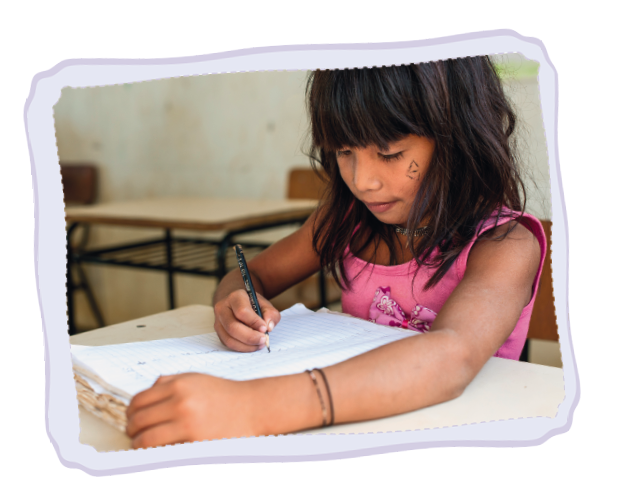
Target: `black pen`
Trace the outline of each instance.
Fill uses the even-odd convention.
[[[242,278],[253,309],[258,316],[263,319],[263,317],[256,293],[253,286],[249,271],[246,264],[241,245],[238,244],[234,247]],[[266,347],[270,353],[269,336],[266,330]]]

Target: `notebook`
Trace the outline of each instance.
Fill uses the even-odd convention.
[[[418,334],[414,331],[378,325],[371,322],[324,310],[314,312],[298,304],[281,313],[281,320],[270,336],[270,353],[265,349],[251,353],[239,353],[226,348],[215,333],[179,338],[94,347],[71,345],[71,351],[79,401],[88,410],[123,431],[125,424],[124,410],[134,395],[150,387],[159,376],[191,372],[199,372],[234,380],[244,380],[298,373],[317,367],[324,367],[338,363],[383,345]]]

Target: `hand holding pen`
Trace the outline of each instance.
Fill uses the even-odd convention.
[[[245,272],[251,280],[249,284],[241,277],[243,269],[227,276],[222,280],[217,291],[219,295],[214,301],[215,322],[214,327],[222,343],[229,348],[241,352],[253,352],[267,347],[268,334],[280,320],[280,312],[266,299],[256,291],[245,262]],[[252,307],[249,293],[251,284],[253,287],[254,299],[261,315]],[[236,250],[237,259],[245,257],[238,255]]]
[[[257,294],[254,289],[252,281],[241,246],[239,244],[234,247],[240,271],[252,308],[259,317],[263,319],[263,317]],[[266,331],[265,335],[266,339],[266,347],[270,353],[269,335]]]

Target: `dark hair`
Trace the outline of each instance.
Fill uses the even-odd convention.
[[[325,176],[326,185],[314,230],[313,247],[320,254],[321,265],[332,272],[338,284],[349,284],[342,261],[347,244],[353,253],[361,251],[372,242],[377,246],[380,240],[385,241],[392,255],[395,236],[390,228],[381,223],[352,194],[340,176],[335,152],[343,147],[362,148],[373,145],[381,149],[411,134],[434,139],[435,148],[432,160],[422,180],[407,222],[407,229],[418,229],[424,219],[430,219],[430,232],[409,247],[419,265],[426,265],[436,269],[424,289],[433,286],[443,277],[464,248],[473,238],[479,224],[487,220],[494,211],[499,211],[494,224],[510,210],[523,212],[525,207],[525,191],[518,167],[513,139],[516,119],[491,60],[484,56],[389,67],[314,71],[309,76],[306,93],[311,125],[312,144],[308,154],[314,169]],[[365,234],[352,234],[357,224]],[[521,214],[511,214],[516,222]],[[439,255],[430,256],[436,247]]]

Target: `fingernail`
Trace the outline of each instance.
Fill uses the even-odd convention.
[[[266,339],[265,335],[264,337],[263,335],[260,339],[260,345],[265,345]]]
[[[264,332],[264,334],[267,330],[266,326],[264,325],[265,326],[261,326],[259,329],[260,332]]]
[[[274,327],[274,322],[272,321],[270,321],[268,325],[269,331],[272,331]]]

